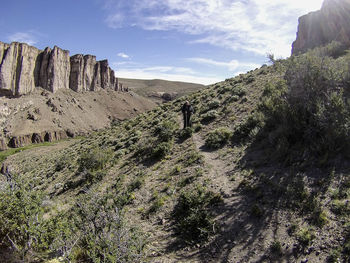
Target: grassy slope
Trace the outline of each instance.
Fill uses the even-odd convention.
[[[125,206],[126,217],[131,225],[138,225],[149,237],[146,252],[148,260],[158,262],[196,261],[203,262],[269,262],[273,261],[286,262],[307,258],[312,262],[323,262],[344,243],[343,224],[331,210],[329,199],[346,171],[339,174],[328,169],[321,169],[310,167],[287,166],[270,161],[270,156],[251,141],[240,144],[230,144],[214,151],[208,150],[205,146],[205,139],[208,133],[219,127],[225,127],[233,131],[254,111],[259,102],[266,84],[278,82],[282,75],[271,65],[209,87],[188,97],[196,110],[193,119],[194,125],[198,131],[187,139],[182,139],[180,132],[181,119],[180,108],[186,97],[161,106],[150,112],[145,113],[114,128],[97,133],[64,149],[48,150],[43,154],[34,149],[12,156],[6,161],[17,173],[24,177],[37,177],[40,183],[36,187],[45,192],[50,200],[50,207],[47,212],[48,216],[54,215],[57,210],[69,211],[77,197],[88,191],[114,195],[124,191],[128,199]],[[174,233],[174,218],[172,213],[181,193],[192,192],[199,185],[203,186],[221,197],[223,201],[209,208],[215,218],[214,233],[206,242],[196,242],[188,245]],[[104,168],[101,178],[88,181],[78,170],[79,166],[78,161],[81,155],[93,148],[110,149],[114,155]],[[158,136],[153,130],[156,126],[167,120],[175,124],[176,129],[174,137],[167,146],[169,151],[164,158],[154,160],[141,158],[149,153],[145,149],[150,145],[157,146],[153,139]],[[315,200],[324,215],[317,214],[316,209],[304,207],[315,205],[310,200]],[[324,223],[312,223],[312,216],[326,218]],[[210,121],[205,121],[210,107],[215,118]],[[314,199],[309,194],[315,190],[320,192]],[[64,168],[57,169],[58,165]]]

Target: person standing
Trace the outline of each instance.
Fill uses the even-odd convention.
[[[191,120],[191,116],[194,110],[193,109],[193,108],[189,102],[190,101],[186,101],[184,105],[183,104],[181,111],[182,109],[184,124],[183,130],[184,129],[192,126]]]

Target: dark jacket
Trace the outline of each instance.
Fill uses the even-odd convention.
[[[181,109],[183,114],[191,115],[194,111],[192,106],[190,105],[186,105],[185,103],[182,107],[182,109]]]

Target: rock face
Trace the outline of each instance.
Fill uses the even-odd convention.
[[[97,91],[101,89],[113,89],[118,90],[119,86],[113,70],[109,66],[107,60],[97,61],[95,56],[89,55],[84,56],[80,54],[70,57],[68,50],[63,50],[56,46],[53,49],[47,48],[43,51],[23,43],[14,42],[10,44],[0,42],[0,95],[13,96],[20,96],[31,92],[37,87],[41,87],[49,91],[54,92],[60,89],[71,89],[78,92],[85,91]]]
[[[297,54],[305,52],[310,49],[327,44],[333,41],[338,41],[350,47],[350,0],[325,0],[320,11],[312,12],[299,18],[299,23],[297,35],[297,39],[293,42],[292,49],[292,54]]]
[[[52,92],[54,92],[60,89],[68,89],[69,87],[70,66],[70,62],[69,51],[63,50],[55,46],[52,50],[47,47],[41,55],[41,61],[39,81],[38,82],[40,86]]]
[[[25,94],[31,92],[35,87],[35,75],[38,75],[37,58],[40,52],[39,50],[26,44],[21,44],[16,42],[9,45],[4,43],[0,43],[0,57],[1,61],[0,72],[0,94],[19,95]]]

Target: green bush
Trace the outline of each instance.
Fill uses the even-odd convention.
[[[223,146],[224,145],[228,142],[232,135],[232,132],[228,129],[224,127],[221,127],[209,133],[206,137],[205,143],[206,147],[213,149],[216,149]]]
[[[246,95],[246,90],[240,85],[235,85],[231,92],[232,94],[232,96],[244,97],[242,96]]]
[[[218,108],[220,105],[220,101],[215,99],[211,101],[210,101],[207,107],[208,110],[212,110]]]
[[[176,121],[172,121],[168,120],[160,123],[155,129],[154,134],[158,137],[161,142],[168,142],[172,140],[175,134],[175,132],[177,128],[177,123]]]
[[[96,147],[96,148],[91,149],[81,154],[81,155],[78,161],[79,166],[80,170],[82,170],[86,169],[92,171],[103,169],[111,159],[112,157],[112,151],[109,149],[101,149]]]
[[[302,228],[297,234],[297,238],[301,245],[305,246],[310,245],[312,241],[315,237],[315,234],[313,229],[309,228]]]
[[[238,143],[254,138],[254,137],[263,126],[264,124],[264,118],[262,114],[258,112],[251,114],[248,118],[236,127],[232,135],[232,141]]]
[[[126,225],[121,212],[107,197],[101,197],[95,194],[91,193],[86,196],[81,197],[74,208],[74,212],[72,218],[75,226],[80,237],[77,246],[72,248],[72,253],[66,258],[74,261],[87,262],[139,262],[143,262],[144,257],[143,252],[145,244],[145,239],[142,233],[135,229],[130,228]],[[70,238],[76,239],[75,234],[71,237],[61,238],[57,240],[57,244],[71,244]]]
[[[176,229],[176,231],[181,237],[184,240],[188,243],[191,244],[207,240],[210,235],[214,234],[215,229],[213,217],[210,211],[210,207],[215,204],[222,201],[222,197],[210,191],[208,191],[204,188],[199,186],[194,189],[190,191],[182,192],[179,197],[176,205],[173,212]]]
[[[280,242],[278,241],[274,241],[271,245],[270,250],[271,248],[271,252],[275,254],[280,255],[282,254],[282,246]]]
[[[2,240],[2,245],[13,248],[16,253],[18,253],[21,259],[27,262],[32,261],[27,257],[35,256],[48,250],[57,233],[57,225],[54,221],[54,219],[49,219],[45,220],[43,217],[44,212],[43,205],[43,195],[33,189],[32,185],[27,182],[22,178],[18,178],[14,175],[10,183],[1,187],[0,192],[0,240]]]
[[[285,79],[288,86],[289,92],[282,97],[268,95],[263,104],[262,109],[266,117],[266,130],[271,131],[270,142],[276,149],[280,148],[285,149],[285,153],[289,154],[293,152],[300,152],[300,149],[305,149],[314,156],[320,158],[327,160],[327,156],[340,153],[349,148],[350,142],[350,107],[348,97],[343,91],[349,83],[349,67],[350,57],[349,55],[336,59],[329,57],[320,55],[316,50],[300,56],[294,56],[290,59],[286,61],[286,68]]]
[[[186,156],[184,158],[182,161],[183,161],[183,165],[186,167],[188,167],[194,164],[201,164],[203,161],[203,156],[199,153],[197,151],[193,150]]]
[[[193,131],[194,131],[193,128],[189,127],[185,127],[187,128],[181,130],[179,134],[179,137],[183,139],[187,139],[191,137],[192,137]]]
[[[151,158],[156,159],[160,159],[166,156],[171,151],[172,147],[172,143],[170,142],[162,142],[158,144],[152,149],[151,156]]]
[[[211,110],[207,112],[200,117],[202,117],[201,122],[202,123],[208,123],[214,120],[219,116],[217,111],[215,110]]]

